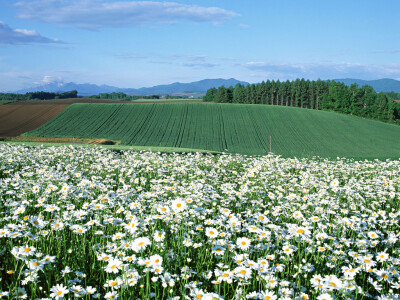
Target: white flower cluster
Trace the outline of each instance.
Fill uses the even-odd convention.
[[[249,157],[237,155],[167,154],[129,151],[118,153],[100,148],[68,147],[32,147],[0,144],[0,297],[24,299],[100,298],[111,299],[304,299],[400,299],[400,247],[399,238],[400,200],[400,160],[374,161],[281,158],[277,156]]]

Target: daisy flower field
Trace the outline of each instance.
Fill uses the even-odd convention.
[[[181,154],[124,151],[116,152],[102,148],[71,146],[49,147],[0,144],[0,299],[223,299],[400,299],[400,204],[400,160],[355,161],[350,159],[288,158],[272,155],[255,157],[226,154],[217,155],[193,153]]]

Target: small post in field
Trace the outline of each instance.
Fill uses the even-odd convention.
[[[272,151],[271,152],[272,141],[272,136],[270,136],[270,154]]]

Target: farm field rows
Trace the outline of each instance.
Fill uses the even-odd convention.
[[[0,245],[1,249],[0,296],[10,299],[142,299],[197,300],[264,299],[283,300],[400,299],[400,233],[398,225],[400,218],[400,160],[370,161],[283,158],[273,155],[253,157],[239,155],[167,154],[126,151],[120,154],[105,149],[73,146],[49,147],[34,147],[0,144]]]
[[[132,104],[143,103],[139,101],[132,102],[102,99],[80,98],[68,98],[66,99],[44,100],[17,101],[4,105],[0,105],[0,137],[16,137],[23,133],[30,131],[42,125],[53,118],[60,113],[71,104],[80,103],[92,103],[96,104],[101,103],[110,103],[114,104],[118,103],[123,104]],[[149,99],[151,100],[143,100],[145,103],[165,101],[174,101],[177,99],[165,100],[161,99],[156,101]],[[178,99],[181,102],[187,101]]]
[[[287,156],[361,157],[368,158],[400,157],[400,127],[375,121],[334,113],[287,107],[245,105],[192,103],[156,104],[73,104],[52,120],[39,128],[25,134],[26,136],[51,137],[100,138],[120,140],[122,145],[189,148],[253,155],[264,155],[270,151],[270,135],[272,139],[272,153]]]

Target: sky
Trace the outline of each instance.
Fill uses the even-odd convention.
[[[353,78],[368,80],[384,78],[400,79],[400,0],[212,0],[185,1],[73,0],[0,0],[0,91],[11,91],[52,82],[66,82],[103,84],[126,88],[138,88],[178,82],[190,82],[208,78],[233,78],[253,83],[269,80],[292,80],[299,78],[314,80]]]

